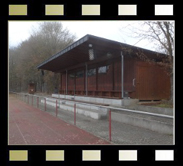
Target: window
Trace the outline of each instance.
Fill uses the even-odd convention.
[[[75,75],[76,74],[69,74],[69,77],[73,79],[74,79]]]
[[[107,73],[108,69],[109,69],[109,65],[105,66],[102,66],[98,68],[98,72],[99,74],[102,73]]]
[[[94,58],[94,51],[91,47],[91,49],[89,49],[89,60],[94,60],[95,56]]]
[[[79,78],[84,76],[84,71],[80,71],[76,73],[76,77]]]
[[[88,74],[86,75],[91,76],[96,75],[96,69],[94,68],[95,69],[90,69],[88,70]]]

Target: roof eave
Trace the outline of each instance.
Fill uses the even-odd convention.
[[[73,43],[64,49],[57,53],[52,56],[37,66],[37,69],[41,69],[41,67],[45,65],[47,63],[61,56],[65,53],[73,49],[79,45],[83,43],[88,40],[89,36],[90,35],[85,35],[85,36]]]

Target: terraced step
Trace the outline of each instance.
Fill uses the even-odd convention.
[[[95,119],[104,119],[108,117],[108,113],[109,109],[108,108],[104,108],[100,106],[97,106],[89,104],[81,103],[77,103],[76,108],[76,113],[81,114],[88,117]],[[58,107],[59,108],[65,110],[74,112],[74,102],[72,101],[58,101],[57,105]],[[47,104],[52,106],[55,107],[56,107],[56,99],[50,98],[46,98],[46,102]],[[41,103],[44,103],[45,102],[42,98]]]
[[[117,121],[119,122],[128,124],[144,128],[154,131],[166,134],[173,134],[173,120],[172,116],[167,115],[166,114],[164,118],[162,113],[162,117],[157,115],[159,114],[155,113],[156,115],[157,116],[153,116],[154,113],[147,112],[143,112],[141,111],[135,110],[135,113],[133,110],[125,111],[125,109],[120,107],[112,107],[110,106],[106,107],[92,104],[77,102],[76,104],[77,108],[76,109],[76,113],[79,114],[89,117],[93,119],[107,119],[109,110],[111,110],[111,117],[113,121]],[[60,109],[64,110],[74,112],[74,103],[77,101],[63,100],[58,101],[57,105]],[[56,98],[46,98],[46,100],[47,104],[56,107]],[[41,103],[44,103],[44,100],[41,100]],[[129,112],[132,111],[134,112]]]

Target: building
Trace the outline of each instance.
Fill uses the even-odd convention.
[[[30,94],[34,94],[35,92],[35,83],[33,82],[29,82],[28,87],[28,93]]]
[[[40,64],[37,68],[42,70],[46,70],[59,73],[61,79],[59,93],[67,95],[75,95],[90,96],[106,98],[117,98],[121,99],[127,97],[142,100],[155,100],[168,99],[170,95],[170,78],[165,72],[163,68],[154,63],[150,63],[142,60],[138,57],[146,57],[154,61],[161,61],[166,55],[122,43],[90,35],[86,35],[66,48],[59,52]]]

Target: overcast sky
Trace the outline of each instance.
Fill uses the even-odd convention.
[[[138,42],[139,40],[140,39],[135,39],[128,36],[129,34],[130,36],[130,31],[128,30],[129,26],[129,24],[133,24],[139,28],[138,23],[137,21],[59,21],[62,23],[63,27],[68,29],[71,33],[76,35],[77,39],[79,39],[87,34],[89,34],[117,41],[128,44],[133,45],[144,48],[154,50],[153,45],[153,44],[148,41],[143,41]],[[38,28],[38,23],[42,22],[40,21],[9,21],[9,47],[14,47],[18,46],[21,42],[29,38],[30,35],[33,29]],[[123,33],[122,31],[123,28]]]

